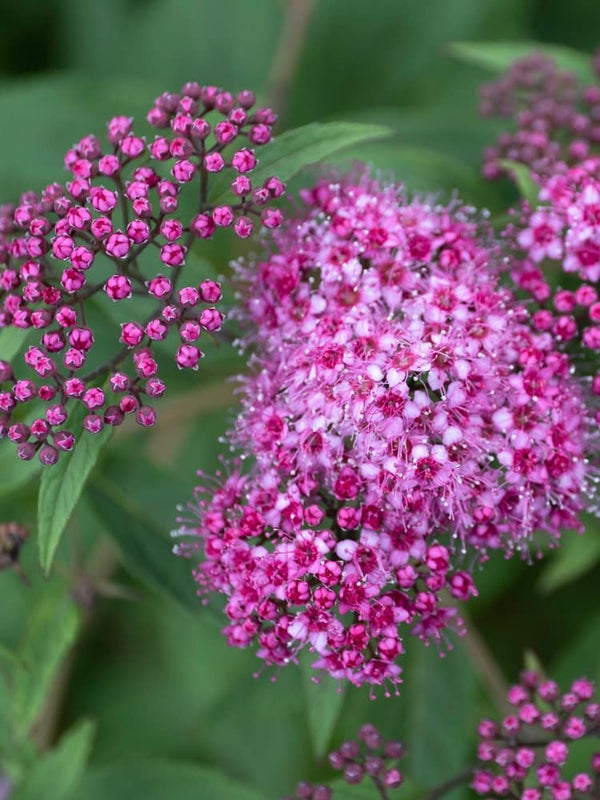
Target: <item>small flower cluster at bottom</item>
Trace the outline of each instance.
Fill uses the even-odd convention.
[[[573,742],[586,737],[600,737],[600,704],[595,700],[593,683],[583,677],[574,681],[568,691],[561,692],[556,682],[543,679],[537,672],[527,671],[521,675],[520,682],[508,691],[508,702],[515,709],[499,723],[484,719],[479,726],[478,765],[473,774],[472,787],[476,793],[487,798],[500,797],[513,797],[522,800],[569,800],[576,797],[597,797],[600,783],[600,751],[592,754],[590,771],[575,773],[571,759]]]
[[[343,771],[344,780],[351,785],[359,784],[366,776],[370,777],[377,789],[394,789],[400,787],[403,782],[403,776],[397,767],[397,763],[405,755],[405,749],[401,742],[394,740],[387,741],[373,724],[364,724],[357,733],[358,741],[352,740],[346,741],[336,750],[329,754],[329,762],[334,769]],[[287,796],[281,800],[331,800],[335,793],[326,785],[314,785],[308,782],[302,782],[297,785],[294,797]]]

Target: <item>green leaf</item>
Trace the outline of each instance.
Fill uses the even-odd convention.
[[[25,329],[9,326],[0,330],[0,359],[8,361],[12,360],[24,346],[31,332],[31,329]]]
[[[32,766],[11,796],[11,800],[38,800],[42,797],[46,800],[71,800],[76,797],[82,797],[79,793],[75,794],[83,775],[91,748],[95,727],[90,720],[82,720],[63,735],[55,748],[34,762]]]
[[[129,572],[145,584],[180,604],[197,613],[202,607],[195,594],[190,562],[173,554],[173,540],[146,508],[138,503],[116,483],[104,476],[97,475],[88,489],[91,502],[107,531],[119,547],[125,565]],[[154,470],[153,479],[160,475],[159,470]]]
[[[421,642],[411,642],[404,678],[408,695],[407,725],[405,731],[407,735],[406,744],[408,753],[406,771],[414,780],[427,787],[440,783],[463,769],[469,757],[471,745],[467,731],[474,729],[476,718],[476,678],[463,642],[456,642],[454,649],[442,658],[434,646],[425,647]],[[461,732],[453,736],[452,731]]]
[[[379,797],[379,793],[369,777],[365,777],[359,785],[350,785],[342,778],[338,778],[327,784],[333,791],[333,800],[375,800]],[[423,789],[418,789],[413,783],[405,780],[397,789],[389,790],[393,795],[394,800],[411,800],[424,797],[426,793]]]
[[[593,71],[591,55],[565,46],[544,44],[533,41],[525,42],[509,42],[489,41],[485,42],[454,42],[447,47],[450,55],[464,62],[472,64],[497,73],[505,71],[516,60],[535,52],[553,59],[560,70],[573,72],[585,83],[595,83],[596,77]]]
[[[81,435],[83,420],[87,413],[83,406],[78,406],[68,419],[68,428],[79,437],[72,453],[62,454],[57,464],[45,468],[42,474],[38,499],[38,546],[41,566],[48,575],[56,551],[67,523],[78,502],[89,475],[96,462],[102,448],[110,438],[113,429],[108,425],[98,434],[93,435],[86,432]]]
[[[88,800],[131,800],[135,798],[144,798],[144,800],[192,800],[265,800],[265,796],[253,788],[232,779],[215,769],[196,765],[188,762],[152,759],[104,767],[90,771],[82,783],[79,796]]]
[[[16,655],[23,664],[15,670],[14,707],[14,715],[16,735],[20,739],[25,736],[41,712],[58,669],[75,640],[80,621],[79,612],[73,601],[63,590],[45,595],[32,612],[24,640]]]
[[[252,173],[252,184],[257,186],[270,176],[275,175],[284,181],[290,181],[302,168],[323,160],[340,150],[363,141],[386,137],[391,133],[390,129],[383,126],[354,122],[331,122],[329,123],[313,123],[287,131],[273,140],[261,155],[259,165]],[[220,180],[215,186],[214,192],[216,196],[213,202],[217,204],[226,200],[231,193]]]
[[[571,534],[565,537],[560,547],[549,560],[544,569],[538,582],[539,589],[544,592],[551,592],[575,580],[593,568],[600,560],[600,532],[593,527],[594,523],[591,523],[592,528],[582,535]]]
[[[510,174],[523,199],[528,201],[534,207],[539,204],[539,197],[540,187],[533,178],[528,167],[524,164],[505,159],[501,159],[498,164]]]
[[[8,683],[3,673],[0,670],[0,752],[4,751],[9,740],[12,728],[12,713],[11,695]]]
[[[313,752],[315,757],[318,761],[327,753],[334,727],[341,712],[344,703],[346,686],[341,687],[339,683],[329,676],[322,676],[317,684],[314,680],[314,672],[309,665],[315,660],[315,654],[307,654],[301,660],[301,668],[304,696]]]
[[[16,456],[14,447],[9,445],[9,442],[5,442],[0,448],[0,475],[2,475],[2,480],[0,484],[0,496],[11,493],[28,482],[39,473],[39,462],[31,461],[24,461]]]

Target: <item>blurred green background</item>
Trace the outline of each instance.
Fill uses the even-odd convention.
[[[82,717],[96,724],[89,769],[73,798],[273,798],[290,791],[297,780],[331,777],[322,755],[367,720],[408,742],[412,797],[464,768],[472,754],[474,724],[481,714],[490,712],[505,681],[515,679],[528,648],[557,679],[569,680],[582,673],[600,679],[599,535],[592,522],[587,539],[567,534],[565,548],[539,565],[493,558],[480,577],[480,597],[468,606],[472,632],[441,661],[434,649],[408,643],[402,696],[370,700],[367,690],[338,692],[326,682],[317,688],[294,666],[275,676],[268,670],[253,678],[259,663],[251,652],[228,649],[219,632],[220,617],[196,601],[188,565],[168,555],[176,505],[190,499],[197,469],[214,470],[219,452],[217,439],[232,418],[231,387],[223,378],[240,366],[237,356],[221,345],[192,378],[174,373],[154,431],[118,430],[68,528],[51,582],[40,575],[33,535],[23,551],[23,565],[34,587],[28,589],[14,572],[0,572],[0,642],[32,657],[33,681],[44,663],[57,666],[38,677],[45,696],[32,738],[43,751]],[[335,158],[338,166],[362,159],[416,191],[449,197],[454,190],[471,202],[501,211],[513,197],[508,186],[485,184],[479,177],[480,152],[499,127],[477,117],[477,86],[490,75],[449,57],[449,41],[547,41],[591,52],[599,44],[600,4],[595,0],[347,0],[73,0],[3,0],[0,39],[0,198],[11,202],[22,191],[65,178],[61,157],[68,146],[88,132],[102,133],[106,120],[117,113],[142,117],[156,95],[192,79],[236,90],[250,88],[281,111],[280,131],[313,121],[356,120],[387,124],[396,132],[391,139],[362,145]],[[34,525],[37,475],[31,465],[16,464],[12,447],[0,446],[0,520],[18,519]],[[208,269],[220,274],[239,249],[224,237],[204,251]],[[74,590],[81,610],[72,623],[60,595]],[[0,761],[19,770],[13,746],[0,738]],[[71,655],[63,660],[70,639],[77,640]]]

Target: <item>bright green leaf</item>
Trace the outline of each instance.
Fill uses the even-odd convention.
[[[286,132],[274,139],[260,156],[259,166],[252,172],[252,180],[254,185],[258,186],[268,177],[275,175],[284,181],[290,181],[302,168],[323,160],[340,150],[360,142],[388,136],[392,132],[384,126],[353,122],[331,122],[329,123],[312,123]],[[226,200],[230,194],[224,183],[218,182],[214,191],[215,197],[213,202],[217,204]]]
[[[64,734],[55,748],[33,762],[32,766],[11,796],[11,800],[68,800],[81,797],[80,793],[75,794],[81,780],[91,748],[95,727],[91,721],[85,720],[78,723]]]
[[[16,655],[22,663],[15,671],[14,706],[15,727],[18,738],[24,737],[40,714],[46,701],[48,692],[59,668],[76,637],[80,619],[77,607],[68,595],[61,591],[43,597],[31,614],[24,640]]]
[[[504,159],[499,160],[500,167],[510,173],[523,199],[528,201],[533,207],[539,204],[539,198],[540,187],[534,180],[528,167],[524,164]]]
[[[24,329],[11,326],[0,329],[0,359],[8,361],[12,360],[24,346],[31,332],[30,329]]]
[[[45,469],[42,475],[38,500],[38,546],[41,565],[45,572],[49,573],[56,551],[66,525],[78,502],[88,477],[98,458],[100,451],[110,437],[113,429],[108,425],[98,434],[94,435],[86,433],[80,436],[83,420],[88,411],[79,405],[68,419],[68,428],[79,437],[72,454],[61,454],[58,463]]]
[[[598,530],[594,529],[592,521],[591,529],[583,535],[570,534],[564,537],[561,546],[548,561],[538,581],[538,587],[545,592],[554,591],[582,576],[594,567],[600,560],[600,536]]]
[[[89,488],[89,496],[98,516],[120,549],[124,563],[129,572],[148,586],[191,610],[198,612],[201,606],[196,596],[189,562],[172,554],[173,542],[166,529],[161,526],[146,508],[138,503],[118,485],[105,476],[96,476]]]
[[[153,759],[105,767],[93,770],[85,777],[80,790],[80,796],[86,800],[131,800],[135,798],[144,798],[144,800],[170,800],[265,800],[264,796],[256,790],[230,778],[217,770],[181,761],[172,761]]]
[[[319,683],[314,682],[314,671],[310,666],[311,662],[315,660],[315,654],[307,654],[308,657],[301,658],[301,669],[307,716],[314,756],[318,761],[327,753],[333,730],[342,709],[345,697],[345,686],[341,687],[339,683],[327,675],[321,677]]]
[[[543,44],[534,41],[524,42],[509,42],[487,41],[485,42],[455,42],[450,44],[448,48],[450,55],[460,60],[494,72],[503,72],[516,60],[535,52],[547,56],[555,61],[560,70],[573,72],[585,83],[595,83],[596,77],[592,68],[592,55],[564,46]]]

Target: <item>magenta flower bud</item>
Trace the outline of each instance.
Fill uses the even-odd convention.
[[[128,237],[123,233],[117,232],[110,235],[107,240],[105,246],[106,253],[113,258],[121,259],[126,257],[129,252],[131,247],[131,243]]]
[[[19,458],[26,461],[30,461],[35,455],[37,448],[33,443],[20,443],[17,448],[17,454]]]
[[[14,384],[13,391],[14,397],[20,402],[27,402],[37,396],[37,389],[31,380],[19,380]]]
[[[83,381],[76,377],[72,377],[67,379],[64,384],[64,390],[67,397],[71,397],[80,398],[85,390],[85,385]]]
[[[596,752],[592,757],[591,765],[593,770],[596,774],[600,774],[600,752]]]
[[[125,374],[120,372],[116,372],[110,377],[109,381],[112,391],[116,393],[124,391],[128,388],[129,384],[129,377]]]
[[[160,319],[152,319],[146,326],[145,331],[148,337],[153,340],[162,340],[166,338],[169,330],[168,325]]]
[[[169,296],[172,291],[172,284],[170,280],[162,275],[160,275],[150,280],[147,284],[148,292],[158,299],[162,299]]]
[[[178,202],[176,198],[171,196],[165,196],[161,197],[159,205],[160,205],[160,209],[163,214],[171,214],[176,212],[178,208]]]
[[[182,114],[178,114],[172,119],[171,124],[172,128],[174,132],[179,134],[188,135],[192,121],[192,117],[188,114],[184,113]]]
[[[338,751],[333,751],[328,755],[328,759],[331,766],[335,769],[342,769],[345,765],[346,761],[344,756]]]
[[[48,423],[45,419],[38,418],[33,421],[31,425],[31,435],[38,439],[44,439],[48,434],[50,430],[50,427]]]
[[[404,779],[402,774],[398,769],[393,768],[388,770],[387,770],[383,777],[383,781],[384,785],[390,788],[398,788],[402,784]]]
[[[566,763],[568,756],[568,747],[563,741],[553,741],[546,746],[545,753],[547,760],[552,763],[560,766]]]
[[[188,368],[196,370],[198,367],[199,360],[203,357],[203,354],[196,346],[184,344],[179,347],[176,354],[176,363],[179,368]]]
[[[156,413],[154,409],[148,406],[141,406],[138,410],[136,414],[136,422],[141,425],[145,427],[150,427],[154,425],[156,421]]]
[[[148,197],[149,187],[145,182],[141,181],[132,181],[127,184],[126,193],[127,197],[132,201],[138,199]]]
[[[143,378],[148,378],[156,374],[158,370],[158,366],[156,361],[152,356],[150,350],[134,354],[134,362],[138,375]]]
[[[99,415],[95,414],[90,414],[85,417],[83,423],[84,429],[90,433],[95,434],[101,432],[104,426],[104,421]]]
[[[130,240],[136,244],[141,244],[147,242],[150,237],[150,229],[147,223],[142,220],[137,219],[128,224],[127,231],[127,235]]]
[[[225,120],[218,123],[215,126],[214,132],[215,138],[220,144],[228,144],[236,138],[238,134],[238,129],[236,125],[229,121]]]
[[[231,182],[231,188],[234,193],[238,196],[243,196],[250,193],[252,189],[252,185],[250,179],[245,175],[239,175]]]
[[[89,161],[83,161],[77,162],[77,170],[82,172],[76,176],[73,181],[67,183],[66,188],[71,196],[80,203],[85,202],[89,195],[90,191],[90,183],[88,179],[94,172],[94,167]],[[79,167],[84,167],[80,170]]]
[[[256,111],[254,115],[255,120],[259,123],[267,125],[274,125],[277,120],[277,115],[269,108],[261,108]]]
[[[61,284],[67,293],[73,294],[81,289],[85,285],[86,281],[84,273],[77,269],[72,267],[63,271],[61,279]]]
[[[185,321],[181,326],[179,331],[181,340],[187,343],[191,343],[195,341],[200,337],[201,331],[200,325],[195,321]]]
[[[202,301],[209,303],[216,303],[221,299],[222,293],[220,285],[212,280],[205,280],[198,287]]]
[[[243,148],[235,153],[232,158],[231,165],[237,172],[244,173],[252,171],[256,166],[258,162],[253,151],[245,148]]]
[[[64,356],[63,362],[65,366],[72,370],[78,370],[84,365],[86,358],[85,352],[75,348],[71,347],[66,352]]]
[[[120,148],[122,153],[129,159],[135,159],[144,153],[145,149],[145,143],[144,139],[133,135],[127,135],[120,142]]]
[[[170,153],[175,159],[187,159],[194,151],[193,145],[186,136],[180,136],[172,140],[169,145]],[[188,117],[185,124],[187,129],[189,129],[190,121]]]
[[[45,466],[51,466],[58,462],[59,455],[59,451],[54,447],[49,445],[45,445],[41,447],[38,455],[39,461]]]
[[[123,423],[124,415],[119,406],[112,406],[108,406],[104,414],[104,422],[109,425],[113,426],[117,426]]]
[[[132,296],[132,285],[130,279],[122,275],[113,275],[108,280],[104,287],[106,293],[114,302],[129,298]]]
[[[222,156],[218,153],[208,153],[204,158],[204,167],[208,172],[212,173],[216,173],[221,171],[225,168],[225,163]]]
[[[138,217],[145,218],[150,218],[153,214],[153,210],[151,202],[146,198],[138,198],[132,202],[132,207],[134,212]]]
[[[215,106],[218,111],[224,114],[228,114],[233,107],[234,103],[234,99],[230,92],[219,92],[215,99]]]
[[[270,200],[270,195],[267,189],[263,187],[253,190],[252,197],[252,202],[256,205],[261,206],[266,204]]]
[[[116,192],[107,189],[103,187],[92,187],[90,191],[90,203],[95,210],[104,214],[110,213],[117,205],[118,201],[118,196]]]
[[[120,399],[119,403],[119,407],[121,411],[125,414],[129,414],[134,412],[138,409],[139,405],[136,395],[131,395],[126,395]]]
[[[87,270],[91,265],[94,259],[94,253],[87,248],[88,247],[80,246],[74,248],[71,255],[71,263],[74,268],[81,270]]]
[[[198,304],[200,297],[198,290],[194,287],[188,286],[179,290],[178,295],[179,304],[192,307]]]
[[[0,392],[0,409],[4,412],[8,412],[12,411],[16,404],[14,397],[12,396],[10,392]]]
[[[113,226],[111,220],[106,217],[98,217],[92,221],[90,228],[92,235],[97,239],[101,241],[108,237],[113,231]]]
[[[237,94],[237,100],[239,104],[243,109],[247,110],[251,108],[255,103],[255,96],[253,92],[249,90],[243,90]]]
[[[180,308],[175,305],[168,305],[163,308],[161,315],[166,321],[170,323],[175,321],[179,319],[180,315]]]
[[[253,144],[262,145],[267,144],[271,138],[270,128],[264,124],[258,124],[251,127],[248,137]]]
[[[38,397],[44,402],[48,402],[52,400],[56,395],[57,391],[55,386],[45,384],[40,386],[38,390]]]
[[[72,451],[76,441],[73,433],[64,430],[56,433],[53,438],[54,444],[57,449],[63,451]]]
[[[187,250],[184,246],[177,244],[166,244],[161,249],[160,253],[161,261],[166,265],[171,267],[182,266],[185,262],[185,257]]]
[[[86,351],[90,349],[94,342],[94,337],[90,328],[79,327],[81,328],[74,328],[69,334],[69,342],[71,346],[77,350]]]
[[[344,778],[348,784],[352,785],[359,784],[362,780],[364,776],[364,769],[360,764],[356,763],[349,763],[344,769]]]
[[[333,795],[332,790],[328,787],[324,785],[320,785],[315,788],[313,795],[313,800],[332,800]]]
[[[52,319],[52,314],[48,310],[44,309],[39,309],[31,313],[31,322],[33,327],[37,329],[42,329],[46,327],[51,323]]]
[[[232,210],[229,206],[221,206],[215,208],[213,211],[213,219],[216,225],[220,227],[229,227],[233,222],[234,218],[234,214]]]
[[[194,119],[190,127],[189,133],[193,138],[197,138],[203,140],[207,138],[211,131],[211,127],[207,120],[203,118]]]
[[[311,800],[313,797],[313,785],[308,782],[304,781],[297,784],[296,789],[296,797],[300,800]]]
[[[169,114],[164,110],[154,106],[148,113],[146,117],[147,121],[152,127],[161,128],[167,127],[169,123]]]
[[[14,443],[19,444],[23,442],[26,442],[30,435],[30,427],[23,423],[18,423],[11,426],[8,431],[8,436]]]
[[[249,218],[245,217],[239,217],[234,224],[234,231],[238,237],[244,239],[249,237],[252,233],[254,228],[254,224]]]
[[[209,331],[215,331],[220,329],[223,319],[223,314],[214,308],[206,308],[201,313],[199,320],[200,323],[203,328]]]
[[[145,391],[148,396],[156,398],[160,397],[164,394],[165,390],[165,385],[163,381],[155,377],[151,377],[147,382],[145,387]]]
[[[88,209],[81,206],[73,206],[67,211],[66,218],[69,225],[77,230],[84,230],[89,226],[92,218],[91,214]]]
[[[284,194],[286,189],[286,185],[276,177],[271,177],[264,182],[263,187],[268,191],[270,196],[274,198],[279,198]]]
[[[207,239],[212,236],[216,228],[216,226],[212,218],[209,214],[199,214],[194,219],[192,223],[192,229],[200,238]]]
[[[166,138],[157,136],[150,147],[151,156],[155,159],[161,161],[167,160],[171,156],[171,152],[169,142]]]
[[[47,305],[51,306],[56,305],[60,302],[62,296],[60,291],[53,287],[46,287],[43,292],[42,297],[43,302]],[[68,269],[67,272],[71,272]]]
[[[70,236],[62,235],[55,238],[52,244],[52,252],[55,258],[62,260],[68,260],[70,257],[74,247],[74,241]]]
[[[90,411],[103,406],[105,402],[105,394],[103,390],[97,387],[92,387],[85,392],[82,397],[82,402]]]
[[[144,329],[138,323],[132,322],[122,324],[121,330],[120,341],[129,347],[134,347],[140,344],[144,338]]]
[[[107,139],[112,144],[118,144],[131,130],[133,123],[133,117],[117,116],[110,120],[107,125]]]
[[[261,220],[264,226],[270,229],[276,228],[280,226],[283,220],[282,212],[278,209],[267,209],[261,213]]]
[[[177,220],[170,219],[162,221],[160,228],[160,233],[170,242],[175,241],[183,235],[183,225]]]
[[[48,423],[52,426],[60,426],[67,420],[67,413],[65,408],[62,404],[58,404],[47,409],[45,416]]]

